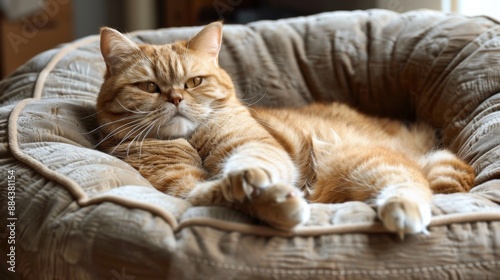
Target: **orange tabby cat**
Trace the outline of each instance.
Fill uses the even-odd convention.
[[[430,223],[432,191],[441,193],[468,191],[474,183],[474,170],[450,152],[436,149],[433,130],[423,125],[406,126],[398,122],[365,116],[341,104],[313,104],[299,109],[278,109],[248,108],[237,99],[232,81],[226,72],[217,65],[222,36],[222,23],[216,22],[207,26],[191,40],[165,45],[137,45],[114,29],[106,28],[101,29],[101,51],[107,66],[104,82],[97,100],[98,121],[105,138],[99,144],[102,149],[121,158],[132,165],[160,191],[185,199],[195,205],[220,205],[243,211],[277,228],[288,229],[307,221],[310,214],[308,202],[332,203],[355,200],[372,202],[377,208],[378,215],[387,229],[400,234],[426,232],[426,226]]]

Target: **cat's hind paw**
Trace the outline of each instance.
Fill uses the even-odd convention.
[[[405,234],[412,234],[421,233],[428,234],[427,227],[430,223],[431,219],[431,206],[427,194],[423,194],[419,191],[414,191],[410,189],[407,189],[402,192],[397,192],[392,195],[388,195],[380,197],[377,204],[378,206],[377,212],[385,227],[390,231],[396,233],[403,239]]]
[[[454,154],[446,150],[440,150],[432,153],[428,156],[425,159],[424,171],[430,184],[430,186],[434,193],[439,193],[443,194],[459,192],[468,192],[474,186],[475,180],[475,172],[472,166],[471,166],[460,159]]]

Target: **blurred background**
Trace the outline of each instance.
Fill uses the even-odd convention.
[[[486,15],[500,19],[500,1],[496,0],[329,0],[167,0],[0,0],[0,27],[1,37],[0,77],[4,77],[36,54],[66,42],[89,35],[97,34],[100,26],[110,26],[125,32],[143,29],[151,29],[182,26],[202,25],[215,20],[222,19],[227,23],[243,23],[264,19],[274,19],[307,15],[328,11],[380,8],[401,12],[422,8],[473,15]]]

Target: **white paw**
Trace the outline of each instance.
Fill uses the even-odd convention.
[[[263,169],[259,168],[250,168],[245,170],[229,173],[225,178],[221,179],[223,195],[228,202],[248,205],[242,208],[248,208],[248,213],[273,227],[285,230],[289,230],[298,225],[304,224],[308,221],[310,214],[310,208],[301,191],[297,188],[288,184],[271,184],[270,173]]]
[[[294,186],[283,184],[275,184],[266,189],[257,196],[252,199],[252,208],[260,219],[270,225],[276,228],[286,230],[292,229],[296,226],[305,224],[309,220],[310,214],[310,208],[301,191]]]
[[[428,233],[427,228],[431,220],[431,207],[430,194],[424,191],[418,190],[414,190],[410,188],[403,188],[403,189],[395,191],[391,195],[389,190],[379,196],[377,203],[378,209],[377,208],[378,215],[387,229],[390,231],[395,232],[403,239],[405,234]]]
[[[268,188],[271,183],[270,176],[268,172],[263,169],[259,168],[253,168],[230,173],[226,175],[224,186],[222,189],[225,197],[229,202],[243,202],[246,198],[251,200],[253,196],[257,196],[264,190]]]

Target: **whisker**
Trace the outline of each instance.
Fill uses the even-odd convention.
[[[257,101],[256,101],[252,103],[247,103],[248,108],[249,107],[253,106],[261,101],[266,97],[267,93],[268,92],[264,92]]]
[[[141,158],[142,154],[142,144],[144,140],[150,132],[151,129],[150,128],[155,124],[157,120],[154,120],[154,121],[148,124],[144,127],[145,126],[141,126],[141,132],[136,135],[130,142],[127,147],[127,158],[129,155],[130,149],[135,140],[135,142],[140,142],[139,151],[139,158]],[[144,135],[141,140],[140,139],[142,135]],[[139,140],[141,141],[137,141],[138,140]]]
[[[109,153],[112,154],[116,151],[116,149],[126,141],[131,135],[137,131],[142,130],[142,128],[150,124],[146,123],[139,123],[135,125],[122,139]]]
[[[139,156],[141,159],[142,155],[142,147],[145,140],[148,135],[150,134],[156,123],[157,121],[158,123],[158,119],[157,119],[153,121],[150,126],[145,129],[146,130],[147,130],[143,137],[142,138],[141,142],[140,140],[139,152]]]
[[[245,89],[245,90],[242,95],[237,98],[240,100],[245,100],[244,98],[249,91],[248,89],[248,85]]]
[[[135,115],[119,119],[114,121],[108,122],[99,126],[96,128],[88,132],[87,132],[83,134],[92,134],[96,132],[102,128],[108,125],[110,125],[119,122],[132,119],[138,119],[143,117],[141,116],[133,116]]]
[[[125,107],[121,102],[117,99],[118,104],[125,110],[128,112],[138,114],[148,114],[157,110],[147,111],[142,111],[137,108],[138,107],[133,107],[137,110],[135,111]]]
[[[84,119],[85,119],[95,116],[100,113],[106,111],[104,108],[103,110],[97,111],[96,112],[91,114],[84,117],[81,118]]]
[[[131,125],[137,122],[141,123],[142,119],[137,119],[130,122],[124,124],[116,128],[107,135],[100,141],[94,146],[94,148],[98,147],[98,146],[112,137],[117,134],[125,130],[129,129],[127,126]],[[136,123],[135,125],[137,125]]]
[[[160,134],[161,122],[159,122],[158,126],[157,124],[156,134],[156,138],[159,139],[160,139]]]

